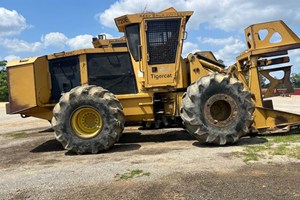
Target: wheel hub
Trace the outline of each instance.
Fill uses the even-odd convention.
[[[237,105],[234,99],[230,96],[226,94],[216,94],[212,96],[211,96],[206,102],[204,106],[204,115],[207,122],[214,126],[222,128],[227,126],[235,120],[237,116],[238,112]]]
[[[90,138],[94,137],[99,134],[102,129],[102,118],[100,114],[95,108],[89,107],[81,107],[79,108],[73,112],[71,119],[71,125],[76,135],[82,138]]]

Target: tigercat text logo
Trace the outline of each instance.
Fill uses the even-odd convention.
[[[154,79],[158,80],[159,79],[172,78],[172,74],[161,74],[159,75],[155,74],[151,74],[151,78]]]
[[[129,18],[128,20],[127,16],[119,18],[116,19],[116,20],[118,24],[124,24],[129,22]]]

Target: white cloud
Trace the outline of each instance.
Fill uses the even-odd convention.
[[[201,38],[203,37],[196,38],[201,42],[199,43],[205,44],[217,46],[222,46],[232,44],[238,40],[239,39],[237,39],[232,36],[231,36],[227,38],[211,38],[207,37]]]
[[[215,51],[214,53],[217,59],[222,59],[226,65],[230,65],[235,63],[236,61],[236,57],[245,50],[247,49],[246,44],[241,40],[232,36],[231,36],[227,38],[209,38],[207,37],[203,38],[199,37],[198,40],[200,44],[204,44],[209,45],[212,47],[219,49],[220,50]],[[292,72],[296,73],[300,73],[300,49],[294,49],[296,50],[291,50],[289,51],[289,55],[291,62],[291,63],[294,67],[292,68]]]
[[[77,36],[74,38],[69,39],[66,43],[71,49],[76,49],[87,48],[91,48],[93,47],[92,43],[92,39],[93,37],[94,36],[90,35],[84,34],[86,35],[81,35]]]
[[[116,38],[112,35],[108,33],[101,33],[99,34],[102,35],[104,34],[106,37],[106,39],[112,39]]]
[[[23,52],[37,52],[49,47],[61,47],[68,46],[70,50],[75,50],[85,48],[91,48],[93,47],[92,42],[92,35],[79,35],[73,38],[67,38],[63,33],[55,32],[51,32],[41,37],[41,41],[31,43],[23,40],[16,39],[0,38],[0,46],[2,46],[8,49],[11,53],[18,52],[16,53]],[[109,34],[106,34],[108,39],[109,38],[113,38],[113,36]]]
[[[4,60],[8,61],[12,61],[21,59],[21,57],[14,55],[9,55],[5,57]]]
[[[65,46],[65,44],[68,40],[68,38],[62,33],[56,32],[52,32],[50,33],[49,33],[44,36],[43,35],[41,40],[42,40],[45,46],[52,46],[61,47]]]
[[[88,34],[80,35],[79,35],[73,38],[69,38],[62,33],[57,32],[53,32],[45,35],[42,39],[43,42],[46,47],[49,46],[53,46],[62,47],[66,45],[71,49],[73,50],[85,48],[91,48],[93,47],[92,43],[92,39],[94,36]],[[114,36],[108,33],[100,33],[100,35],[103,34],[106,36],[106,39],[111,39],[115,38]]]
[[[289,51],[289,55],[292,59],[293,57],[293,59],[296,63],[300,64],[300,49],[294,49],[296,50],[291,50]],[[300,65],[299,66],[300,68]]]
[[[41,41],[33,42],[29,42],[15,38],[12,39],[8,37],[19,34],[25,29],[31,27],[26,22],[25,18],[15,10],[8,10],[0,6],[0,46],[2,46],[9,50],[9,52],[17,52],[15,53],[24,52],[37,52],[48,47],[62,47],[67,46],[71,49],[89,48],[92,47],[92,35],[79,35],[73,38],[69,38],[62,33],[56,32],[51,32],[41,37]],[[113,36],[107,33],[107,38],[112,38]],[[9,59],[13,57],[8,56]]]
[[[103,25],[110,28],[116,28],[114,20],[114,18],[127,14],[140,13],[147,11],[153,11],[155,12],[163,10],[171,6],[170,1],[168,0],[163,1],[159,0],[150,0],[146,1],[136,0],[120,0],[111,5],[109,9],[107,9],[103,12],[96,15],[96,19]],[[172,2],[176,2],[174,1],[172,0]]]
[[[31,26],[26,23],[26,19],[20,14],[17,11],[13,10],[8,10],[2,7],[0,7],[0,36],[10,36],[19,34],[24,30],[29,27]]]
[[[23,40],[15,39],[10,39],[4,38],[6,39],[0,39],[0,45],[5,47],[11,51],[12,52],[36,52],[42,49],[43,48],[43,44],[40,42],[36,42],[30,43]]]
[[[218,50],[215,54],[217,58],[218,59],[222,59],[226,65],[230,65],[235,63],[236,57],[237,56],[243,51],[246,49],[246,46],[242,41],[238,40],[234,40],[236,41],[232,44],[229,44],[225,45],[222,49]]]
[[[183,45],[182,56],[185,57],[190,53],[194,53],[198,51],[200,51],[198,45],[196,43],[188,42],[184,42]]]
[[[179,11],[189,10],[194,11],[194,14],[190,20],[188,27],[197,29],[201,24],[205,24],[206,28],[215,28],[227,31],[243,30],[247,26],[254,23],[282,19],[296,25],[300,23],[300,11],[299,2],[292,0],[287,0],[283,2],[282,0],[267,0],[263,1],[259,0],[254,0],[250,1],[246,0],[228,0],[224,1],[216,0],[188,0],[190,1],[182,0],[167,0],[163,1],[159,0],[149,0],[145,1],[137,0],[120,0],[112,4],[109,8],[102,12],[97,14],[96,19],[103,25],[111,28],[115,28],[114,18],[126,14],[143,12],[144,10],[149,11],[158,12],[172,6]]]
[[[297,49],[289,51],[289,56],[291,61],[290,61],[293,66],[292,69],[292,73],[300,73],[300,49]]]
[[[223,60],[226,65],[230,65],[234,63],[235,63],[235,59],[242,51],[246,50],[246,46],[244,42],[242,42],[239,38],[235,38],[231,36],[232,37],[224,38],[198,38],[198,39],[201,44],[205,44],[209,45],[213,47],[218,47],[216,48],[220,49],[215,52],[214,53],[217,59],[219,59]]]

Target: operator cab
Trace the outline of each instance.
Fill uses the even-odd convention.
[[[139,74],[142,74],[144,81],[144,88],[164,87],[168,86],[178,88],[178,85],[182,85],[182,77],[179,77],[181,73],[177,73],[180,67],[182,47],[185,34],[185,26],[190,17],[194,13],[189,11],[185,12],[178,12],[172,7],[158,13],[143,13],[130,15],[126,15],[116,18],[115,22],[120,32],[124,32],[127,39],[127,44],[133,61],[139,65]]]

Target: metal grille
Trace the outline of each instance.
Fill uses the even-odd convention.
[[[158,64],[170,63],[174,63],[176,55],[177,49],[179,32],[180,24],[180,19],[172,19],[168,20],[152,20],[147,21],[147,41],[149,57],[149,65]]]

